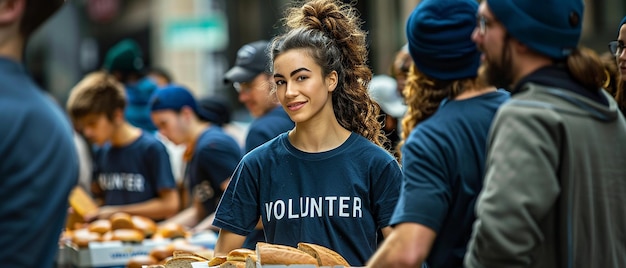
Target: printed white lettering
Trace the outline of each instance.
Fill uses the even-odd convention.
[[[293,201],[294,200],[290,199],[288,201],[288,218],[290,219],[294,219],[299,218],[299,216],[296,212],[296,214],[293,213]]]
[[[274,217],[278,220],[282,219],[285,213],[285,204],[283,200],[277,200],[274,205]],[[278,207],[280,204],[280,213]]]
[[[315,212],[317,212],[317,217],[321,217],[322,215],[322,197],[318,197],[318,202],[315,202],[315,199],[311,198],[311,217],[314,217]]]
[[[270,203],[265,203],[265,205],[267,217],[268,222],[271,221],[271,214],[273,202],[268,202]]]
[[[363,217],[361,207],[362,207],[362,203],[360,198],[358,197],[354,197],[353,204],[353,210],[352,217],[355,218],[361,218]],[[358,213],[358,217],[357,215]]]
[[[333,217],[336,215],[342,218],[363,218],[363,204],[360,197],[338,196],[326,196],[317,198],[307,197],[292,198],[283,200],[277,200],[265,203],[266,221],[289,219],[296,219],[308,217]]]
[[[144,177],[140,174],[124,173],[103,173],[99,175],[97,180],[102,190],[108,191],[109,190],[119,190],[131,192],[145,192],[145,181]]]
[[[333,202],[337,200],[337,197],[335,196],[329,196],[324,198],[326,199],[324,200],[328,201],[328,206],[329,204],[328,211],[330,217],[334,216],[334,204]]]
[[[300,197],[300,211],[301,209],[300,215],[301,217],[305,217],[308,216],[309,210],[309,197],[305,197],[305,204],[303,204],[303,199],[304,198]]]
[[[349,205],[350,197],[341,196],[343,197],[339,197],[339,217],[350,217],[349,209],[350,203]],[[345,211],[348,210],[347,212]]]

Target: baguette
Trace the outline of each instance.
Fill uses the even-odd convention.
[[[247,256],[250,255],[256,255],[255,251],[248,249],[242,248],[238,248],[240,249],[235,249],[229,252],[227,256],[227,261],[239,261],[243,262],[245,261]]]
[[[217,256],[212,258],[211,258],[209,262],[208,261],[208,266],[216,266],[220,265],[228,260],[226,256]]]
[[[246,268],[246,263],[243,261],[227,261],[219,265],[220,268]]]
[[[310,264],[317,265],[318,261],[310,255],[302,251],[292,247],[281,245],[269,244],[266,243],[262,244],[258,244],[256,249],[258,261],[259,261],[261,265],[272,264],[280,264],[284,265],[299,264]]]
[[[302,243],[298,243],[298,249],[305,252],[310,255],[314,257],[318,262],[318,266],[341,266],[348,267],[350,266],[346,260],[342,256],[336,252],[330,249],[323,246],[309,243],[305,243],[301,242]]]

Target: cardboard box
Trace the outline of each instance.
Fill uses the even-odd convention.
[[[76,267],[94,268],[113,267],[125,267],[128,261],[134,256],[149,255],[149,253],[154,247],[171,243],[171,240],[152,240],[148,239],[140,243],[125,243],[120,241],[90,242],[88,248],[77,248],[68,244],[71,263]]]

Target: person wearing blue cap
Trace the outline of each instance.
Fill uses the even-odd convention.
[[[368,263],[368,267],[463,267],[463,259],[475,217],[473,210],[475,200],[482,187],[488,131],[498,108],[509,99],[509,93],[488,85],[479,77],[480,53],[470,38],[476,24],[475,15],[479,6],[475,0],[422,0],[409,16],[406,26],[408,50],[413,60],[404,91],[408,109],[403,120],[402,130],[401,154],[403,174],[403,188],[390,223],[395,229]]]
[[[626,267],[624,228],[626,221],[626,166],[626,120],[611,96],[601,88],[605,79],[604,69],[598,55],[578,45],[583,24],[584,0],[544,0],[539,4],[533,0],[486,0],[481,3],[477,15],[478,25],[473,34],[473,39],[483,53],[486,78],[490,83],[510,87],[512,99],[500,107],[493,124],[489,139],[484,186],[476,205],[477,218],[464,262],[466,267]]]
[[[64,0],[12,0],[0,2],[0,166],[0,195],[2,202],[0,209],[0,227],[3,233],[0,237],[0,262],[2,267],[14,268],[23,267],[53,267],[58,246],[59,237],[65,222],[70,190],[77,184],[79,164],[73,141],[72,126],[62,110],[45,91],[37,85],[24,64],[25,49],[29,39],[40,26],[63,6]]]
[[[211,109],[201,109],[190,91],[184,87],[177,85],[170,85],[155,92],[149,102],[152,120],[157,127],[160,133],[176,144],[185,144],[187,148],[183,156],[186,164],[184,179],[189,192],[192,196],[192,205],[167,221],[178,223],[198,231],[210,228],[213,214],[234,170],[241,158],[241,150],[237,142],[230,136],[225,133],[219,125],[224,121],[223,116]]]
[[[237,90],[239,102],[243,103],[254,119],[251,123],[246,134],[244,148],[245,153],[249,152],[260,145],[293,128],[294,124],[285,111],[279,104],[274,94],[271,94],[271,75],[268,68],[270,61],[267,51],[269,41],[265,40],[258,40],[244,45],[238,50],[235,65],[226,72],[224,76],[226,82],[233,83],[234,88]],[[256,243],[264,241],[264,235],[262,230],[259,225],[257,229],[249,235],[243,247],[253,249],[255,248]]]
[[[127,102],[123,85],[112,76],[104,72],[94,72],[87,75],[72,89],[66,106],[69,115],[76,129],[95,146],[92,188],[92,192],[101,206],[95,214],[85,216],[88,221],[95,218],[107,219],[116,212],[122,212],[149,217],[155,220],[162,220],[174,215],[179,207],[179,197],[166,148],[154,135],[132,125],[125,120],[124,112]]]
[[[618,26],[617,36],[617,40],[609,42],[609,49],[611,54],[615,56],[617,62],[618,76],[618,81],[615,93],[615,98],[617,102],[619,107],[623,113],[626,113],[626,53],[624,53],[626,45],[626,16],[620,22]]]

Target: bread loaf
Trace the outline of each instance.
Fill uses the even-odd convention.
[[[227,256],[227,261],[239,261],[243,262],[245,261],[247,256],[250,255],[255,255],[256,253],[255,251],[248,249],[242,248],[238,248],[240,249],[235,249],[229,252]]]
[[[132,217],[131,215],[131,221],[134,228],[143,232],[145,237],[149,237],[153,235],[156,231],[157,227],[155,222],[151,219],[147,217],[137,215],[133,215]]]
[[[150,256],[145,255],[141,255],[139,256],[135,256],[130,259],[127,263],[126,268],[141,268],[145,265],[155,265],[159,262],[157,260]]]
[[[337,266],[337,265],[346,267],[350,266],[346,260],[342,256],[336,252],[330,249],[323,246],[309,243],[298,243],[298,249],[305,252],[310,255],[314,257],[317,261],[319,266]]]
[[[89,214],[92,214],[98,211],[99,209],[97,205],[91,196],[80,186],[74,187],[69,196],[69,203],[75,213],[79,215],[82,218]]]
[[[209,262],[208,261],[208,266],[217,266],[227,261],[227,257],[225,256],[217,256],[212,258],[211,258]]]
[[[174,248],[170,245],[160,245],[162,246],[157,246],[152,249],[149,254],[151,256],[160,262],[161,261],[168,257],[174,256],[173,255]]]
[[[88,227],[89,231],[98,233],[102,235],[110,231],[111,231],[111,222],[108,220],[104,219],[100,219],[90,223]]]
[[[82,229],[74,230],[72,234],[72,243],[81,248],[86,247],[88,247],[89,242],[96,241],[100,241],[101,237],[99,233],[91,232],[88,229],[84,228]]]
[[[219,265],[220,268],[246,268],[246,263],[243,261],[227,261]]]
[[[256,249],[258,261],[259,261],[261,265],[272,264],[282,264],[286,265],[297,264],[310,264],[317,265],[318,261],[310,255],[304,252],[293,247],[281,245],[270,244],[264,243],[262,244],[258,243]]]
[[[112,231],[112,236],[111,240],[117,240],[125,242],[133,242],[138,243],[143,241],[144,237],[142,232],[134,229],[118,229]]]
[[[112,231],[113,230],[122,229],[132,229],[135,227],[134,226],[131,219],[131,215],[127,213],[121,212],[117,212],[110,216],[109,221],[110,219]]]
[[[167,223],[160,226],[158,226],[155,236],[156,236],[164,238],[184,238],[185,236],[185,231],[182,225],[175,223]]]

